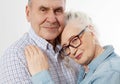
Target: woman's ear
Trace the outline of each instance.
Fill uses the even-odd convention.
[[[88,25],[88,28],[92,35],[95,36],[95,31],[94,26],[90,25]]]
[[[94,26],[90,25],[88,26],[89,32],[90,32],[95,43],[96,43],[96,39],[97,40],[95,31]]]
[[[96,31],[94,27],[95,26],[90,25],[88,26],[88,30],[91,34],[93,39],[93,41],[95,44],[99,44],[98,37],[97,39]]]

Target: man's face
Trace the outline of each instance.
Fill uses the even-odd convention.
[[[26,13],[27,19],[31,24],[32,28],[33,28],[37,35],[51,42],[55,41],[54,40],[62,31],[65,23],[64,22],[64,16],[65,4],[65,0],[31,0],[31,4],[27,6],[26,7]]]

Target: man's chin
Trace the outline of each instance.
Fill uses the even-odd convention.
[[[46,36],[46,40],[50,42],[54,42],[56,38],[57,37],[51,37],[53,36],[49,37],[51,36],[47,37]]]

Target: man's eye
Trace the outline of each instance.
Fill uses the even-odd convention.
[[[44,13],[48,11],[47,10],[46,8],[40,8],[40,12]]]
[[[45,9],[41,9],[41,11],[45,11]]]

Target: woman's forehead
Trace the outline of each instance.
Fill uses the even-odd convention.
[[[69,32],[78,31],[82,30],[82,26],[81,28],[82,25],[77,22],[71,21],[73,22],[69,22],[65,27],[63,31],[64,32]]]
[[[69,37],[70,38],[77,35],[77,33],[78,35],[81,30],[82,29],[78,27],[80,26],[74,25],[66,25],[66,26],[63,31],[62,34],[61,39],[62,43],[61,41],[62,44],[68,42],[69,41]]]

